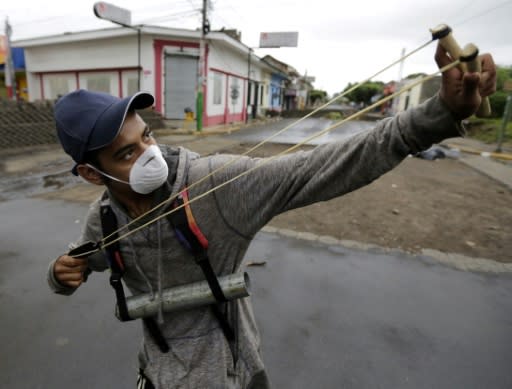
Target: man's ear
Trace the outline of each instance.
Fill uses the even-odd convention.
[[[80,176],[84,179],[90,183],[97,185],[104,185],[104,180],[102,175],[97,171],[89,166],[85,164],[80,164],[78,165],[77,166],[77,171]]]

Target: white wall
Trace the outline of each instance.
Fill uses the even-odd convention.
[[[119,69],[134,68],[138,66],[138,43],[136,33],[129,36],[94,40],[96,41],[82,41],[24,48],[27,67],[27,76],[30,101],[41,99],[40,80],[40,73],[43,73],[43,86],[46,99],[52,99],[56,97],[51,88],[51,84],[58,77],[70,79],[70,92],[76,88],[76,78],[75,71],[79,71],[79,83],[81,88],[87,88],[87,83],[89,79],[107,75],[111,76],[110,85],[110,93],[117,95],[119,90],[119,73],[109,69]],[[141,89],[153,93],[155,84],[153,40],[152,36],[141,36]],[[127,96],[137,84],[137,70],[122,70],[122,84],[123,96]],[[106,72],[95,72],[102,69],[107,69]],[[74,72],[72,73],[59,73],[64,72]]]
[[[247,93],[247,83],[246,79],[250,71],[250,80],[258,82],[258,113],[262,115],[269,104],[268,97],[268,86],[270,85],[271,73],[267,68],[261,65],[254,55],[251,58],[250,69],[249,68],[249,59],[247,54],[236,51],[218,42],[210,43],[208,63],[208,115],[219,115],[223,113],[225,104],[223,99],[221,106],[213,104],[214,83],[213,78],[212,69],[219,69],[231,75],[224,75],[224,81],[228,77],[228,108],[230,113],[238,113],[242,112],[244,103],[247,99],[245,94],[242,99],[242,94]],[[230,97],[232,83],[234,79],[233,74],[241,78],[238,80],[240,97],[237,99],[237,103],[234,108]],[[261,87],[263,84],[263,97],[261,100]],[[252,98],[254,98],[255,91],[252,87]]]
[[[226,72],[234,74],[241,77],[247,77],[248,71],[248,65],[247,56],[242,53],[236,52],[228,47],[219,42],[214,42],[209,44],[208,69],[214,68],[221,69]],[[253,68],[254,64],[250,67]]]
[[[247,93],[247,84],[245,78],[247,77],[248,67],[247,57],[242,53],[233,50],[219,42],[210,43],[208,55],[208,70],[207,79],[208,91],[207,110],[208,116],[216,116],[224,114],[227,99],[227,107],[229,114],[239,114],[243,112],[244,103],[246,100],[245,93]],[[220,106],[213,104],[214,92],[214,75],[215,71],[211,69],[218,69],[222,71],[222,97]],[[233,87],[238,87],[238,97],[234,105],[231,96]],[[226,89],[226,82],[227,84],[227,92]]]
[[[31,101],[42,99],[41,82],[41,73],[43,77],[43,86],[45,98],[55,99],[63,91],[64,85],[68,85],[69,91],[76,89],[78,76],[79,87],[84,88],[94,84],[98,89],[107,88],[110,93],[117,95],[121,86],[123,97],[133,93],[137,78],[137,73],[134,69],[138,64],[138,44],[136,31],[127,36],[96,39],[92,35],[91,40],[77,41],[69,43],[54,43],[41,46],[29,46],[25,48],[29,97]],[[209,48],[207,63],[207,112],[209,116],[224,115],[227,100],[229,114],[242,113],[247,93],[248,58],[247,53],[236,50],[224,41],[208,42]],[[188,38],[143,34],[141,38],[141,85],[140,89],[155,94],[156,77],[154,39],[195,42],[193,38]],[[270,72],[262,67],[253,55],[251,61],[251,79],[265,85],[270,84]],[[214,76],[212,68],[222,70],[222,93],[221,104],[213,104],[214,94]],[[239,96],[234,107],[230,95],[234,83],[238,83]],[[264,87],[263,104],[258,103],[261,112],[268,104],[268,90]],[[163,53],[179,49],[174,46],[166,46]],[[162,61],[162,72],[164,69],[164,55],[156,60]],[[198,53],[198,49],[185,48],[184,50]],[[166,86],[163,80],[159,80],[163,88]]]
[[[398,97],[397,112],[403,111],[409,108],[417,106],[419,103],[422,87],[422,83],[414,87],[408,91],[403,93]],[[416,81],[422,77],[418,77],[412,80],[407,80],[404,84],[399,85],[399,89]]]
[[[149,35],[142,35],[141,40],[141,64],[142,68],[141,75],[141,90],[148,92],[154,95],[155,93],[155,63],[153,43],[154,37]]]
[[[268,108],[270,104],[269,99],[269,90],[271,83],[271,73],[266,71],[263,75],[263,84],[262,82],[263,88],[263,101],[261,105],[261,110],[262,108],[263,112]]]
[[[29,47],[25,49],[27,67],[27,71],[32,72],[43,72],[65,70],[70,70],[112,68],[134,67],[137,66],[137,34],[132,36],[124,37],[119,37],[111,39],[101,39],[93,41],[83,41],[50,45],[35,47]]]

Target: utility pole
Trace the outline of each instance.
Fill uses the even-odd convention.
[[[402,59],[400,62],[399,70],[398,79],[395,85],[395,91],[399,90],[400,89],[402,85],[403,73],[404,64],[404,60]],[[397,114],[399,102],[399,97],[395,97],[392,101],[391,106],[391,110],[393,115]],[[401,58],[403,58],[404,57],[406,49],[402,47],[401,54]]]
[[[497,147],[496,152],[502,153],[502,144],[504,139],[507,126],[507,125],[510,120],[512,116],[512,94],[507,97],[501,125],[500,130],[498,134]]]
[[[251,93],[252,93],[250,81],[251,67],[251,59],[252,49],[253,48],[249,47],[248,52],[248,63],[247,84],[247,106],[245,118],[245,123],[248,123],[249,117],[249,108],[251,101]],[[251,114],[252,112],[252,107],[251,109]]]
[[[9,23],[8,18],[6,18],[5,23],[6,48],[5,69],[5,84],[7,91],[7,97],[13,100],[17,101],[17,91],[15,74],[15,70],[12,56],[11,43],[11,39],[12,29]]]
[[[199,51],[198,72],[197,70],[198,79],[197,83],[196,104],[196,120],[197,124],[196,127],[197,131],[202,131],[203,125],[204,97],[204,90],[205,80],[206,76],[204,67],[205,63],[205,38],[206,34],[210,31],[210,26],[209,22],[207,18],[207,12],[208,0],[203,0],[202,7],[202,24],[200,42]]]

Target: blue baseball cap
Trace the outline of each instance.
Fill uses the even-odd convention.
[[[155,99],[150,93],[139,92],[132,96],[121,99],[106,93],[88,91],[81,89],[65,95],[56,102],[54,109],[54,117],[56,122],[57,134],[64,151],[78,164],[83,163],[86,152],[100,149],[112,143],[119,133],[121,129],[127,114],[130,110],[147,108],[153,105]],[[75,164],[72,170],[73,174],[78,175]]]

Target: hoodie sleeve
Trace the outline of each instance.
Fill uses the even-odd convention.
[[[245,157],[215,174],[210,181],[210,186],[217,186],[258,165],[262,165],[244,176],[214,192],[215,199],[225,222],[242,236],[250,238],[272,218],[280,213],[320,201],[325,201],[352,191],[370,183],[399,164],[409,154],[418,152],[446,138],[463,135],[462,127],[453,117],[437,95],[418,107],[378,122],[374,128],[342,141],[319,146],[309,152],[299,152],[270,160]],[[209,170],[212,171],[226,164],[234,156],[215,156],[209,159]]]
[[[88,212],[81,236],[77,241],[69,245],[69,250],[70,250],[88,241],[96,241],[100,240],[102,236],[100,216],[99,215],[99,200],[97,200],[91,204]],[[50,263],[47,274],[47,280],[51,290],[56,293],[66,295],[70,295],[77,289],[61,285],[54,276],[54,266],[57,258]],[[108,269],[108,262],[103,252],[99,252],[88,257],[88,268],[85,274],[85,280],[92,271],[103,271]]]

